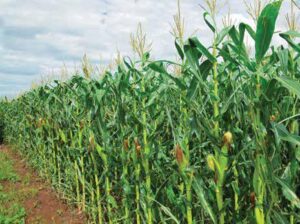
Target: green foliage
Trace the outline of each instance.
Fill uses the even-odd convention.
[[[13,169],[12,163],[4,153],[0,152],[0,181],[15,181],[19,179],[19,178]]]
[[[149,52],[144,52],[140,61],[123,60],[115,71],[107,72],[98,80],[76,75],[66,82],[56,82],[34,89],[14,100],[0,103],[0,111],[5,123],[5,138],[8,143],[16,144],[22,152],[41,173],[73,203],[90,215],[91,219],[98,223],[251,223],[269,223],[273,220],[300,222],[299,203],[299,149],[299,91],[300,63],[295,39],[291,39],[287,32],[280,36],[290,44],[289,48],[280,47],[269,50],[281,1],[266,6],[259,19],[256,32],[247,24],[225,28],[218,35],[215,26],[208,21],[208,13],[204,17],[215,35],[213,46],[204,47],[197,37],[189,38],[183,45],[176,41],[175,46],[182,61],[180,64],[164,60],[152,61]],[[244,37],[247,31],[256,42],[256,58],[247,53]],[[224,133],[230,134],[232,142],[221,137]],[[206,158],[211,161],[207,167]],[[176,67],[177,74],[171,67]]]
[[[257,27],[255,39],[256,59],[259,64],[263,58],[265,54],[269,48],[275,28],[276,21],[278,16],[279,12],[282,2],[282,0],[281,0],[268,4],[264,9],[258,18]]]
[[[3,134],[4,128],[4,123],[3,119],[0,118],[0,144],[2,144],[4,140],[4,132]]]

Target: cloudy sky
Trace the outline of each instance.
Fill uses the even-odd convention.
[[[172,59],[175,57],[174,40],[170,33],[173,16],[177,12],[176,0],[53,0],[0,0],[0,96],[7,96],[11,97],[30,88],[32,82],[39,80],[41,76],[58,73],[63,65],[71,69],[81,64],[82,56],[86,53],[92,63],[105,65],[112,61],[118,49],[123,56],[132,55],[129,41],[130,33],[135,31],[140,21],[152,44],[152,54],[156,58]],[[181,0],[182,14],[185,20],[186,36],[193,34],[198,36],[202,42],[208,44],[211,38],[210,33],[202,19],[203,9],[199,6],[204,4],[204,0]],[[248,16],[241,0],[228,0],[229,5],[223,5],[218,17],[219,22],[230,8],[233,20],[237,23],[242,22],[252,23]],[[289,11],[286,3],[281,11],[277,28],[279,30],[285,30],[285,14]],[[280,39],[275,39],[276,43]]]

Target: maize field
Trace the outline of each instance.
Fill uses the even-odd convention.
[[[266,5],[257,20],[256,29],[245,23],[218,29],[208,13],[204,13],[204,20],[211,30],[214,38],[211,46],[204,46],[199,38],[191,37],[184,41],[179,38],[174,42],[180,61],[152,60],[148,51],[140,51],[139,61],[124,57],[115,70],[108,71],[100,78],[91,78],[86,69],[66,81],[56,81],[33,89],[13,100],[3,100],[0,104],[0,113],[3,124],[3,135],[5,142],[17,148],[26,159],[71,203],[87,214],[91,223],[188,223],[258,223],[300,223],[300,138],[299,134],[300,100],[300,44],[296,42],[300,34],[292,30],[276,33],[275,26],[282,1],[275,1]],[[244,42],[247,35],[255,42],[255,54],[249,53]],[[274,35],[280,36],[287,45],[274,47],[271,42]]]

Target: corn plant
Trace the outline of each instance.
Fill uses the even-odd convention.
[[[152,60],[150,49],[141,28],[132,36],[131,43],[138,57],[134,60],[127,57],[117,60],[117,68],[105,71],[99,78],[85,55],[83,62],[83,71],[75,74],[68,80],[51,82],[40,86],[12,100],[2,100],[0,104],[0,119],[3,124],[3,140],[14,147],[72,204],[87,214],[91,223],[260,223],[286,223],[295,224],[300,222],[300,165],[299,109],[300,87],[300,49],[298,39],[300,35],[295,29],[276,33],[276,22],[282,1],[271,1],[255,14],[256,27],[243,23],[221,27],[217,27],[214,11],[204,12],[204,19],[214,36],[211,45],[205,46],[198,37],[194,36],[184,40],[182,20],[179,13],[175,19],[177,26],[173,31],[179,61]],[[255,43],[255,56],[247,51],[245,36],[249,36]],[[272,46],[273,35],[279,35],[288,46]]]

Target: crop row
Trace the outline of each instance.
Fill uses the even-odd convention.
[[[32,90],[16,99],[0,102],[0,113],[5,124],[4,133],[6,142],[15,145],[30,161],[68,200],[90,216],[90,220],[95,223],[255,223],[300,223],[300,201],[299,197],[300,183],[300,139],[299,135],[300,59],[300,47],[295,41],[300,34],[293,31],[278,34],[288,43],[288,47],[270,47],[281,2],[275,1],[264,8],[257,22],[256,30],[243,23],[218,30],[206,12],[203,18],[214,34],[213,46],[205,47],[196,36],[185,41],[177,39],[175,45],[180,59],[180,63],[162,60],[152,61],[149,53],[140,49],[140,60],[134,61],[124,57],[115,71],[108,71],[99,79],[92,79],[87,69],[83,69],[85,77],[77,74],[65,82],[56,81]],[[245,43],[246,34],[255,41],[255,57],[248,53]]]

